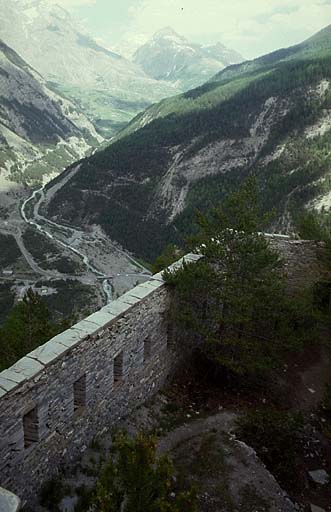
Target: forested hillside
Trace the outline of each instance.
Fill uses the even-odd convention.
[[[130,250],[150,260],[170,241],[180,241],[192,228],[196,208],[205,209],[220,201],[246,177],[252,174],[256,176],[266,208],[274,207],[277,212],[272,226],[279,231],[292,231],[296,217],[304,207],[327,208],[330,202],[331,56],[331,27],[327,27],[313,38],[295,47],[277,52],[253,61],[229,68],[205,85],[152,107],[134,121],[111,146],[84,161],[79,172],[55,195],[48,208],[48,216],[77,224],[100,224],[112,238],[117,240]]]
[[[44,79],[11,48],[0,39],[0,173],[2,181],[6,179],[14,182],[34,184],[40,183],[44,174],[57,173],[72,162],[92,151],[103,139],[97,133],[93,125],[75,104],[56,94],[48,88]]]

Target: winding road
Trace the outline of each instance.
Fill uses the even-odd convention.
[[[58,238],[52,233],[46,229],[45,224],[59,229],[68,231],[70,229],[84,236],[84,232],[77,229],[62,225],[49,220],[38,213],[41,203],[46,202],[45,185],[34,191],[27,199],[25,199],[20,208],[20,214],[25,223],[32,226],[45,236],[76,255],[80,257],[87,270],[96,276],[97,280],[102,282],[102,288],[108,304],[113,300],[113,289],[110,280],[110,276],[99,270],[92,264],[88,256],[78,249]],[[122,252],[126,258],[143,270],[140,274],[136,273],[137,276],[144,276],[145,278],[149,278],[150,274],[145,268],[126,253],[117,248],[117,251]],[[61,186],[71,178],[73,173],[78,172],[79,166],[73,169],[71,174],[65,177]],[[33,203],[32,218],[29,217],[27,213],[27,208],[30,203]],[[59,185],[55,185],[56,190]],[[42,220],[42,224],[38,222]],[[118,276],[122,274],[117,274]]]

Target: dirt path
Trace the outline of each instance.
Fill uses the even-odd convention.
[[[193,421],[177,428],[161,439],[158,446],[158,454],[169,453],[174,463],[180,479],[183,474],[186,481],[198,487],[199,512],[231,512],[235,510],[239,512],[291,512],[295,510],[294,506],[274,478],[267,470],[251,448],[238,440],[231,433],[238,414],[225,411],[206,418]]]
[[[306,412],[312,411],[318,407],[324,397],[326,387],[331,381],[331,346],[326,344],[321,346],[316,346],[310,345],[306,347],[304,351],[295,355],[288,366],[290,370],[286,377],[288,392],[288,397],[293,408]]]

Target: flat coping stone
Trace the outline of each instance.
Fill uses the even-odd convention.
[[[4,390],[6,391],[4,392],[8,392],[10,391],[17,386],[17,383],[7,378],[7,370],[5,370],[0,373],[0,388]]]
[[[60,343],[57,343],[55,339],[51,339],[43,345],[42,345],[31,352],[28,355],[29,358],[35,359],[39,362],[45,365],[49,364],[51,362],[56,359],[65,352],[67,351],[67,347]]]
[[[148,287],[150,288],[157,289],[161,287],[165,284],[163,280],[162,283],[160,280],[156,279],[155,280],[151,280],[147,281],[144,283],[142,283],[142,286]]]
[[[73,326],[75,329],[80,331],[86,336],[92,335],[93,334],[100,330],[101,326],[101,325],[93,321],[86,319],[84,319],[79,322]]]
[[[114,315],[114,318],[120,315],[125,312],[131,308],[131,305],[123,301],[121,301],[121,298],[117,299],[117,300],[110,303],[102,309],[106,312]]]
[[[14,494],[1,487],[0,488],[0,512],[16,512],[20,509],[21,503],[19,498]]]
[[[75,325],[70,328],[66,330],[54,337],[51,341],[58,344],[62,345],[68,349],[73,347],[79,343],[84,337],[81,331],[77,329],[75,329]]]
[[[142,299],[146,297],[157,289],[157,287],[149,285],[148,282],[138,286],[131,290],[131,295],[139,299]]]
[[[18,383],[31,378],[38,374],[45,367],[42,363],[36,360],[31,358],[27,355],[18,361],[7,370],[7,374],[8,378],[18,382]]]
[[[116,318],[116,315],[115,315],[109,311],[103,308],[89,316],[86,320],[93,323],[94,324],[98,325],[100,329],[101,328],[104,327],[115,318]]]
[[[140,302],[140,299],[137,297],[132,296],[130,291],[128,292],[127,292],[123,295],[120,298],[122,303],[128,304],[128,305],[132,306]]]

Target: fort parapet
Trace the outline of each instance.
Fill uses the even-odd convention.
[[[8,369],[0,373],[0,485],[19,495],[23,501],[36,493],[42,482],[50,478],[62,464],[78,459],[97,434],[115,426],[118,421],[147,400],[162,387],[184,356],[184,350],[174,342],[166,314],[169,296],[161,274],[156,274],[147,282],[136,287],[119,298],[52,339],[24,357]],[[315,281],[320,269],[318,254],[322,247],[319,243],[291,240],[287,237],[267,235],[272,246],[278,249],[285,261],[290,287],[296,289],[311,276]],[[199,256],[190,254],[183,258],[188,262],[197,260]],[[182,264],[180,259],[172,268]]]

